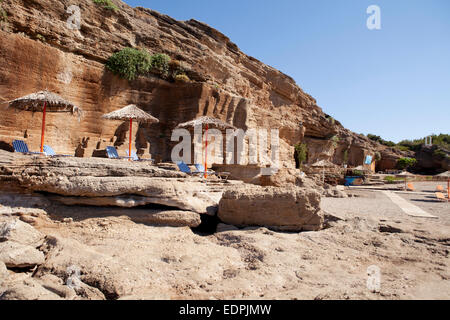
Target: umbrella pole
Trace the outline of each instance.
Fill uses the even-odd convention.
[[[208,148],[208,124],[206,124],[206,133],[205,150],[205,172],[204,176],[206,180],[207,178],[207,173],[208,169],[207,164]]]
[[[42,124],[41,139],[40,152],[43,153],[44,142],[45,130],[46,112],[47,103],[45,100],[44,105],[43,113]]]
[[[130,127],[129,142],[129,156],[128,154],[129,158],[130,156],[129,161],[131,161],[131,157],[132,141],[132,127],[133,121],[134,120],[130,119]]]
[[[447,189],[448,197],[448,201],[450,201],[450,179],[448,179]]]

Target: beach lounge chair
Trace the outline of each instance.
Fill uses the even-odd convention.
[[[414,185],[411,183],[410,182],[407,186],[407,191],[415,191]]]
[[[132,159],[132,157],[126,156],[128,157],[123,157],[119,156],[116,148],[111,146],[107,147],[106,146],[106,151],[109,159]]]
[[[195,164],[198,174],[199,173],[205,174],[206,173],[209,175],[214,175],[226,181],[229,177],[231,174],[232,173],[226,172],[216,172],[212,170],[209,170],[206,172],[204,165],[200,164]]]
[[[185,163],[181,161],[176,163],[180,171],[189,175],[200,174],[197,172],[192,172],[188,165]]]
[[[47,156],[54,157],[73,157],[73,155],[60,154],[56,154],[56,153],[50,146],[46,145],[44,145],[43,150],[44,148],[44,152]]]
[[[40,154],[45,155],[45,153],[37,152],[33,152],[29,151],[29,149],[27,145],[24,141],[20,140],[14,140],[12,144],[15,152],[26,154]]]
[[[444,188],[440,185],[439,184],[436,188],[436,191],[439,192],[443,192],[444,190]]]
[[[139,157],[136,152],[137,151],[132,151],[130,156],[128,150],[127,152],[126,150],[127,157],[128,156],[132,157],[130,158],[134,161],[145,162],[154,162],[154,160],[152,159],[143,159],[139,158]]]
[[[446,201],[446,202],[450,200],[448,199],[447,198],[444,194],[440,192],[436,192],[435,194],[437,199],[441,201]]]

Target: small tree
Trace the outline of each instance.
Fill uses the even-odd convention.
[[[405,170],[413,166],[417,163],[417,160],[414,158],[400,158],[397,162],[397,168],[401,170]]]
[[[300,144],[295,145],[295,150],[298,162],[301,170],[303,164],[307,159],[307,154],[308,150],[307,149],[307,145],[303,143],[298,143]]]

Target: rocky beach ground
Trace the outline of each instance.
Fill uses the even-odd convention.
[[[1,267],[1,299],[446,299],[450,298],[450,271],[448,258],[450,241],[450,212],[448,204],[431,201],[425,196],[419,196],[415,203],[437,215],[437,219],[414,218],[405,214],[383,194],[377,191],[351,190],[352,198],[322,198],[321,206],[325,213],[325,230],[313,232],[278,232],[258,227],[238,228],[220,223],[215,233],[204,234],[187,227],[158,227],[134,222],[127,216],[91,216],[88,208],[82,208],[71,218],[49,214],[43,209],[8,206],[12,198],[3,194],[0,201],[3,240],[0,244],[13,243],[26,247],[35,255],[15,256],[16,262],[26,257],[23,267]],[[371,292],[367,287],[367,268],[372,265],[379,266],[381,273],[381,292]],[[432,191],[435,187],[433,183],[424,183],[422,188]],[[15,224],[14,232],[5,232],[5,225]],[[24,197],[21,201],[31,204],[37,199]]]

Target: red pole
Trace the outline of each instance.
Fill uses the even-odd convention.
[[[207,178],[207,173],[208,169],[207,164],[207,160],[208,150],[207,152],[208,146],[208,124],[206,124],[206,133],[205,150],[205,174],[204,176],[206,180]]]
[[[450,202],[450,179],[448,179],[447,191],[448,193],[448,199]]]
[[[44,105],[43,113],[42,124],[41,139],[40,152],[43,153],[44,141],[45,130],[46,112],[47,103],[45,100]]]
[[[131,118],[130,120],[130,127],[129,142],[129,155],[127,156],[131,157],[132,143],[132,124],[133,120]],[[131,161],[131,158],[128,160]]]

